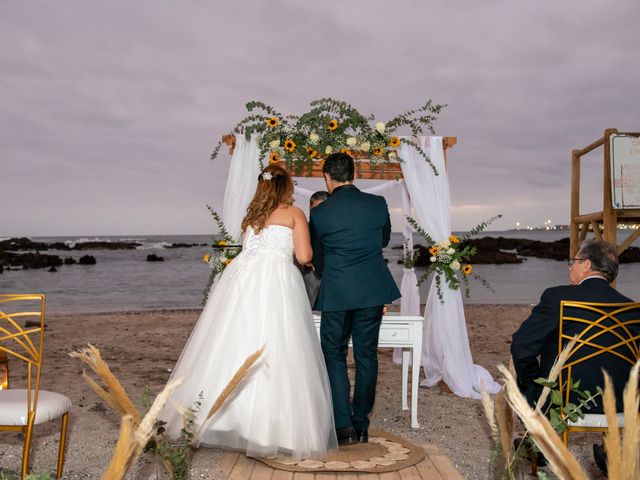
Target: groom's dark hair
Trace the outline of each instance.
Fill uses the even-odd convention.
[[[345,153],[333,153],[326,158],[323,167],[323,172],[329,175],[333,181],[340,182],[352,182],[354,178],[354,161],[352,157]]]

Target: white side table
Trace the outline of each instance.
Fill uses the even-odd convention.
[[[411,428],[419,428],[417,417],[417,408],[420,365],[422,346],[423,318],[419,316],[405,316],[389,314],[383,316],[380,332],[378,347],[403,347],[402,364],[402,410],[408,410],[408,376],[410,359],[412,366],[411,421]],[[314,320],[317,331],[320,332],[320,315],[314,314]]]

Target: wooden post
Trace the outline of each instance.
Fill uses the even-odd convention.
[[[570,218],[569,226],[570,230],[570,258],[574,258],[580,245],[579,236],[579,224],[576,218],[579,214],[580,186],[580,158],[578,155],[578,150],[572,150],[571,169],[571,195]]]
[[[617,212],[613,209],[612,200],[611,171],[610,138],[612,134],[617,133],[617,129],[606,129],[604,133],[604,166],[603,205],[603,214],[604,240],[617,247]]]

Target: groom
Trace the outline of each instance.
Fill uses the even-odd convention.
[[[314,308],[322,311],[321,324],[321,343],[331,386],[335,423],[339,446],[368,441],[369,414],[374,404],[378,368],[377,345],[384,305],[401,296],[382,255],[382,250],[389,242],[391,230],[390,218],[385,198],[364,193],[354,186],[354,161],[348,154],[336,153],[327,157],[323,166],[323,172],[330,198],[310,211],[310,227],[314,267],[323,278]],[[352,338],[356,370],[353,398],[350,402],[350,386],[346,360],[349,338]]]

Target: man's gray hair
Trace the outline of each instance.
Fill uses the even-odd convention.
[[[586,240],[581,245],[578,254],[580,258],[591,260],[591,269],[602,274],[609,282],[613,282],[616,278],[618,273],[618,267],[619,261],[616,247],[608,242],[597,240]]]

